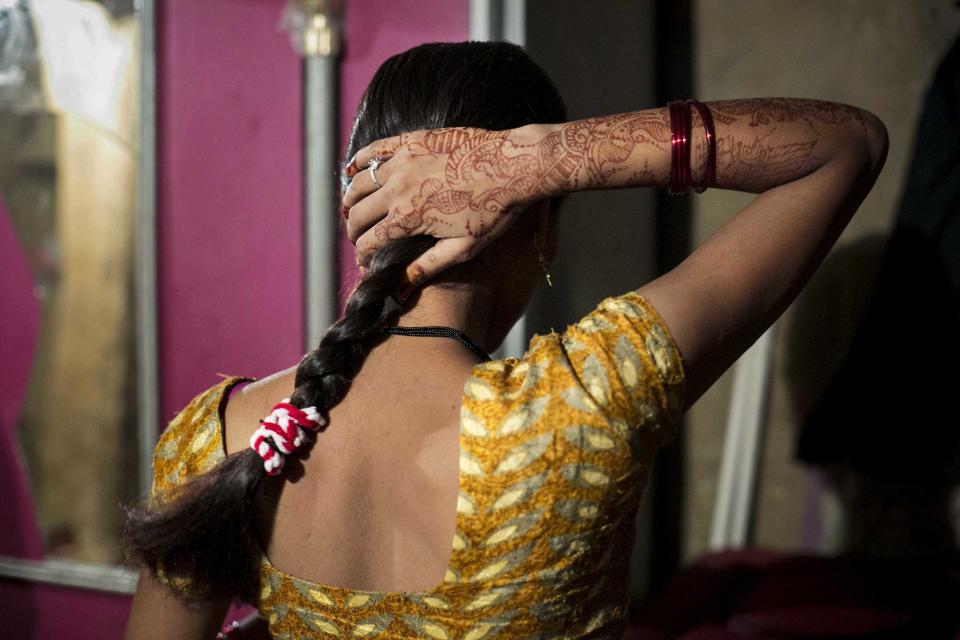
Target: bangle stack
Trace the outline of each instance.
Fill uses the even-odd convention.
[[[680,195],[685,193],[689,186],[697,193],[703,193],[709,186],[715,186],[716,168],[716,137],[712,116],[708,107],[693,98],[684,101],[676,100],[668,102],[671,126],[671,172],[668,193],[672,195]],[[707,143],[707,163],[703,183],[698,189],[691,184],[691,163],[690,142],[692,122],[690,106],[696,106],[703,122]]]

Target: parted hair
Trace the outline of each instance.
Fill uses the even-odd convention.
[[[565,105],[553,82],[521,47],[508,43],[464,42],[424,44],[389,58],[378,69],[367,88],[355,117],[345,159],[370,142],[409,131],[457,126],[502,130],[534,123],[557,123],[566,120]],[[238,597],[254,603],[258,595],[258,567],[262,551],[254,525],[259,493],[266,475],[261,457],[248,447],[226,457],[207,472],[190,480],[169,496],[145,498],[124,509],[124,535],[126,558],[170,579],[187,579],[191,587],[174,592],[188,601],[220,597]],[[388,303],[401,284],[406,266],[438,240],[422,235],[391,241],[375,251],[365,274],[352,293],[341,316],[326,332],[317,347],[302,357],[295,375],[295,389],[289,401],[297,407],[315,406],[324,418],[343,399],[369,352],[387,336],[381,328],[396,308]],[[459,265],[449,270],[455,279]]]

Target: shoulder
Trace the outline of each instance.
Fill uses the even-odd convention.
[[[623,422],[637,429],[645,425],[657,432],[662,443],[672,440],[674,428],[682,416],[685,384],[684,364],[672,336],[657,312],[645,297],[634,290],[624,294],[605,298],[589,313],[560,333],[533,336],[523,358],[509,358],[481,365],[468,382],[466,392],[471,408],[482,409],[483,401],[495,399],[501,403],[536,408],[538,397],[545,407],[550,396],[561,397],[565,407],[588,413],[604,413],[610,421]]]
[[[232,393],[223,410],[223,424],[224,450],[230,454],[248,447],[250,435],[255,431],[260,419],[269,414],[280,399],[290,397],[294,392],[297,366],[295,365],[253,381]]]
[[[596,350],[612,351],[615,357],[608,364],[631,386],[640,381],[643,370],[636,365],[648,364],[653,366],[649,372],[657,378],[650,383],[659,382],[681,390],[685,375],[683,359],[669,330],[657,311],[644,296],[634,290],[625,294],[609,297],[600,302],[594,310],[566,329],[560,338],[563,348],[571,358],[585,359],[597,355]]]
[[[163,495],[192,476],[202,473],[212,467],[225,456],[223,446],[221,409],[230,389],[242,382],[254,380],[251,377],[230,376],[194,396],[167,425],[154,450],[152,496]]]

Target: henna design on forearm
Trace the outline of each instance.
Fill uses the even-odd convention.
[[[717,130],[717,151],[718,187],[738,189],[756,193],[806,175],[822,163],[834,127],[857,126],[864,135],[870,135],[870,128],[860,109],[845,104],[812,99],[770,98],[719,101],[708,103],[715,121],[724,124]],[[705,156],[705,142],[697,148],[697,157]],[[795,128],[797,122],[802,122],[807,135]]]
[[[399,144],[412,156],[427,155],[441,162],[421,184],[406,206],[394,206],[376,234],[381,241],[423,231],[446,237],[463,236],[482,237],[494,232],[509,215],[535,201],[575,190],[637,186],[666,186],[670,172],[671,126],[667,107],[573,121],[549,130],[542,139],[524,138],[519,129],[502,131],[457,127],[401,135]],[[717,170],[715,186],[757,192],[806,175],[822,162],[832,127],[853,125],[870,130],[861,110],[848,105],[811,99],[762,98],[708,102],[717,133]],[[706,142],[698,112],[693,111],[693,184],[700,184],[706,160]]]
[[[760,140],[756,140],[749,144],[740,140],[736,140],[718,149],[718,166],[723,169],[718,178],[723,182],[737,182],[757,185],[763,183],[771,185],[781,184],[792,176],[802,173],[808,165],[816,140],[778,145],[765,144]]]
[[[556,164],[561,169],[555,177],[568,191],[607,186],[613,175],[629,170],[626,161],[643,146],[669,152],[671,135],[669,117],[652,111],[642,111],[614,116],[586,119],[568,124],[559,132],[560,142],[565,153],[560,156],[567,162]]]
[[[490,131],[462,128],[453,128],[429,131],[418,141],[407,142],[407,150],[413,155],[427,153],[447,156],[444,169],[444,181],[434,178],[426,179],[418,194],[411,199],[409,212],[392,216],[396,221],[384,226],[396,225],[405,230],[410,227],[443,224],[443,217],[469,209],[479,214],[466,225],[465,234],[479,237],[492,231],[501,212],[543,198],[574,190],[604,187],[613,175],[623,172],[652,184],[657,176],[649,166],[638,172],[624,162],[643,145],[653,145],[664,151],[669,150],[670,138],[669,118],[660,113],[644,111],[570,122],[534,144],[518,143],[511,139],[511,131]],[[384,235],[393,235],[393,231],[384,228]]]
[[[869,127],[863,117],[861,110],[846,104],[810,99],[768,98],[755,98],[751,99],[721,101],[710,105],[715,118],[723,118],[730,114],[736,116],[750,116],[749,127],[769,124],[772,119],[777,122],[785,123],[802,120],[808,124],[819,135],[823,134],[814,126],[814,121],[829,125],[839,125],[854,120],[864,133],[869,133]],[[732,124],[736,119],[724,123]]]

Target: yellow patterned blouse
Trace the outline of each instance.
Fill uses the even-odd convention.
[[[424,592],[370,592],[312,583],[278,570],[263,556],[260,574],[261,596],[256,604],[275,638],[378,638],[475,640],[519,638],[618,638],[624,634],[629,587],[629,559],[634,537],[634,517],[658,447],[672,440],[681,416],[685,378],[681,357],[663,321],[644,297],[634,291],[604,300],[592,312],[560,334],[534,335],[524,356],[476,364],[463,388],[460,432],[459,495],[451,560],[443,583]],[[231,377],[200,394],[173,419],[155,449],[153,495],[158,496],[225,457],[218,410],[229,388],[247,378]]]

